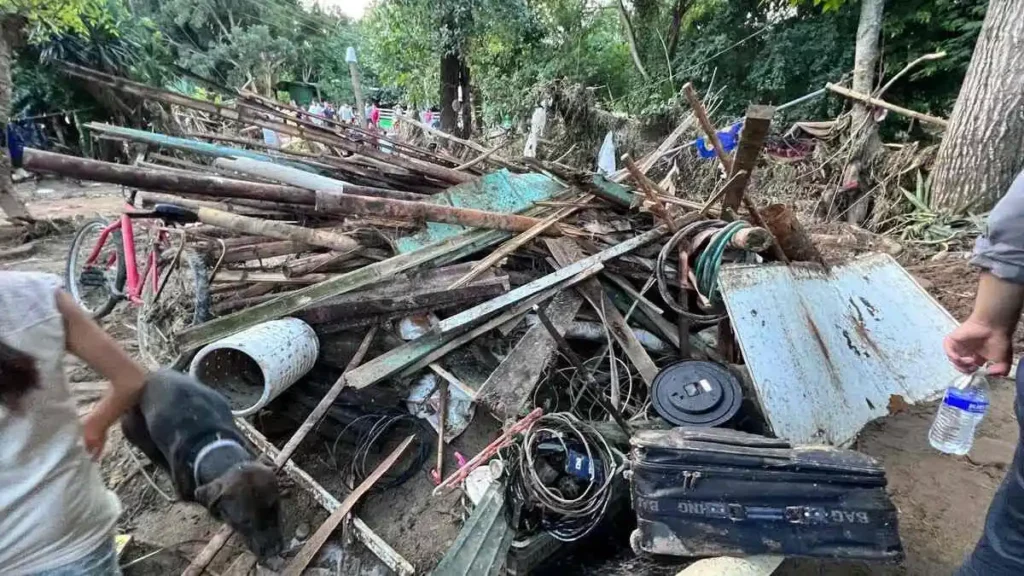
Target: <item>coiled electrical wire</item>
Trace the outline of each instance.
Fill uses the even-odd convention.
[[[509,501],[521,506],[524,514],[540,512],[540,527],[559,540],[568,542],[577,540],[587,535],[605,517],[613,491],[613,483],[624,468],[622,455],[611,448],[599,433],[571,413],[562,412],[544,415],[525,431],[518,445],[504,452],[509,471],[509,479],[506,485],[506,496]],[[568,460],[570,447],[585,454],[593,466],[589,479],[580,481],[587,485],[577,497],[570,497],[561,493],[557,487],[545,485],[537,470],[539,445],[546,442],[558,443]]]
[[[421,420],[409,414],[395,410],[364,415],[354,420],[343,429],[336,438],[331,449],[337,468],[351,476],[357,485],[373,471],[372,464],[368,464],[370,453],[381,452],[381,444],[394,436],[388,433],[404,425],[411,427],[418,440],[412,460],[404,469],[396,474],[385,475],[374,488],[381,490],[398,486],[410,480],[422,467],[430,456],[431,434]],[[338,449],[339,442],[348,432],[352,432],[356,437],[354,442],[355,448],[350,457],[347,465],[342,465]]]

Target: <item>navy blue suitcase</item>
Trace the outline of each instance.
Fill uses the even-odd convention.
[[[896,510],[886,492],[885,472],[877,461],[858,452],[825,446],[792,447],[785,441],[725,429],[703,428],[679,428],[637,432],[631,440],[630,477],[632,501],[639,522],[630,542],[638,554],[696,557],[768,554],[839,559],[854,559],[896,562],[903,559]]]

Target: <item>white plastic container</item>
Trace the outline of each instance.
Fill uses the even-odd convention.
[[[312,328],[300,319],[286,318],[263,323],[208,345],[199,351],[190,365],[190,374],[201,382],[225,395],[235,416],[246,416],[257,412],[308,372],[316,362],[319,352],[318,338]]]

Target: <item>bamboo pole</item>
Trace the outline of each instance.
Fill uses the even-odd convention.
[[[918,112],[888,102],[832,83],[826,83],[826,88],[831,91],[840,95],[863,103],[869,106],[883,108],[908,117],[916,119],[922,122],[938,126],[944,129],[948,127],[949,121],[945,119]]]
[[[521,215],[497,213],[474,209],[453,207],[423,202],[414,202],[341,194],[317,192],[317,208],[330,213],[340,214],[371,215],[387,219],[406,220],[422,220],[462,225],[470,227],[522,232],[527,231],[541,223],[540,219]],[[546,235],[560,235],[561,231],[556,225],[545,230]]]
[[[258,127],[272,130],[363,155],[447,182],[458,184],[473,180],[473,176],[428,162],[381,152],[376,146],[352,141],[297,119],[290,119],[288,123],[266,120],[264,116],[248,110],[241,104],[237,107],[231,107],[190,97],[68,63],[62,63],[65,73],[126,93],[142,98],[201,111],[230,120],[250,123]]]
[[[360,248],[360,244],[351,238],[327,230],[307,228],[277,221],[267,220],[222,211],[207,207],[199,207],[197,211],[198,217],[201,222],[247,234],[300,242],[310,245],[323,247],[343,253],[352,252]]]

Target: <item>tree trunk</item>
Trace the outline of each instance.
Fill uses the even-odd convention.
[[[830,216],[843,215],[848,223],[859,225],[866,221],[870,208],[870,199],[865,197],[873,185],[860,177],[871,172],[859,168],[870,165],[871,160],[881,149],[881,141],[871,108],[857,100],[853,106],[850,138],[852,147],[849,163],[844,170],[846,174],[854,175],[854,179],[844,179],[844,189],[835,194],[828,195],[828,212]],[[854,91],[869,94],[873,93],[876,80],[876,70],[879,57],[879,41],[885,0],[862,0],[856,40],[854,70],[852,87]]]
[[[874,92],[875,73],[879,56],[879,42],[884,6],[884,0],[862,0],[856,42],[852,89],[868,95]],[[855,102],[853,108],[853,126],[857,128],[869,113],[869,108],[861,102]],[[873,124],[869,119],[867,123]]]
[[[932,178],[934,207],[959,213],[968,211],[983,212],[989,210],[1005,192],[1024,164],[1021,150],[1024,146],[1024,21],[1024,4],[1018,0],[991,0],[969,67],[937,156]]]
[[[617,0],[619,12],[625,31],[626,37],[632,58],[635,66],[645,81],[650,82],[651,80],[641,60],[636,43],[635,35],[630,17],[622,0]]]
[[[11,174],[11,161],[7,144],[7,132],[10,115],[11,93],[11,40],[17,32],[14,28],[16,24],[6,19],[0,19],[0,138],[4,138],[0,145],[0,209],[12,220],[22,220],[31,221],[32,217],[24,204],[15,194]]]
[[[484,134],[485,130],[483,108],[483,99],[482,92],[477,84],[471,87],[471,103],[472,105],[474,126],[478,133]]]
[[[676,0],[672,13],[672,21],[669,29],[667,51],[669,60],[673,59],[677,48],[681,30],[682,15],[688,10],[689,0]]]
[[[452,105],[457,99],[461,64],[459,54],[453,50],[442,55],[440,66],[440,129],[450,134],[456,134],[458,122],[458,116]]]
[[[459,83],[461,91],[461,100],[459,109],[461,124],[461,130],[460,137],[468,139],[472,135],[472,116],[471,93],[470,69],[464,57],[460,57],[460,68]]]

